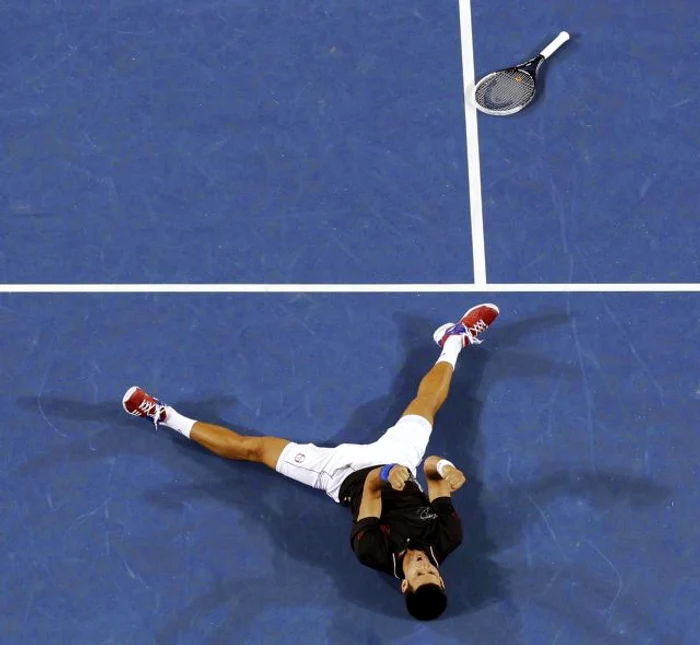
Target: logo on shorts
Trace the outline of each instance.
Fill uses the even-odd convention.
[[[306,456],[302,453],[298,453],[295,457],[294,459],[296,463],[301,463],[305,460]]]

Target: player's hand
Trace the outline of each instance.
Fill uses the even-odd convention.
[[[403,490],[406,482],[411,478],[411,474],[408,468],[397,463],[389,472],[388,481],[393,489],[399,491]]]
[[[451,493],[462,487],[466,481],[466,478],[462,471],[453,466],[447,466],[444,470],[444,480],[449,484]]]

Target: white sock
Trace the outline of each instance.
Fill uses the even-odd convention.
[[[196,422],[197,421],[186,417],[177,412],[175,409],[170,406],[165,406],[166,412],[166,419],[161,424],[174,430],[188,438],[190,437],[191,429]]]
[[[441,353],[436,363],[445,362],[450,363],[454,370],[459,355],[463,347],[463,340],[461,336],[457,335],[453,335],[446,340]]]

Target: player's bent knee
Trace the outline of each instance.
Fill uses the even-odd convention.
[[[256,448],[258,459],[255,460],[265,465],[274,470],[275,470],[281,454],[284,449],[290,442],[289,440],[273,437],[262,437],[257,439],[260,445]]]
[[[431,396],[422,396],[414,399],[405,410],[402,416],[415,415],[420,416],[428,420],[432,425],[438,406],[436,398]]]

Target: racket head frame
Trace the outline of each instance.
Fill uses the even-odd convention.
[[[539,69],[545,59],[544,55],[540,54],[518,65],[495,71],[482,78],[474,87],[471,93],[472,104],[480,111],[486,114],[497,116],[508,116],[516,113],[522,110],[526,107],[533,101],[536,94],[536,77]],[[476,99],[477,91],[490,79],[503,72],[520,73],[529,75],[532,79],[533,85],[533,91],[528,101],[509,110],[491,110],[481,105]]]
[[[498,116],[506,116],[514,114],[522,110],[534,100],[536,93],[536,76],[542,63],[553,54],[570,39],[570,34],[563,30],[553,41],[542,50],[540,54],[518,65],[493,72],[484,77],[477,82],[471,93],[471,99],[474,106],[479,110],[487,114]],[[525,103],[510,110],[500,111],[490,110],[482,106],[477,102],[476,97],[477,90],[489,79],[502,72],[518,72],[528,74],[531,76],[533,83],[533,93],[529,100]]]

